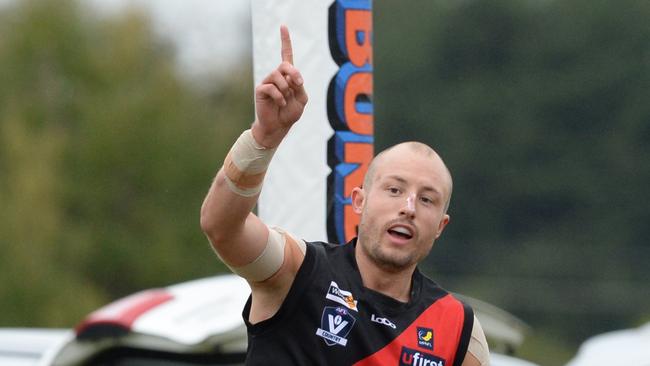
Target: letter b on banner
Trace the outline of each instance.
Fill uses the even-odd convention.
[[[345,243],[357,235],[359,216],[353,212],[351,204],[351,192],[353,188],[361,185],[369,164],[373,156],[374,124],[372,98],[373,89],[372,74],[372,13],[370,0],[337,0],[329,8],[329,43],[332,56],[339,68],[329,84],[327,99],[328,120],[335,132],[328,143],[328,164],[332,172],[328,175],[327,229],[329,242]]]

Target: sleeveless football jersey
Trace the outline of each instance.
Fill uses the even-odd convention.
[[[403,303],[363,286],[356,262],[354,251],[356,240],[344,245],[336,245],[319,242],[308,243],[305,257],[285,300],[276,314],[271,318],[255,324],[248,323],[251,303],[250,297],[242,313],[248,329],[248,352],[246,364],[251,366],[266,365],[288,366],[293,365],[309,366],[313,365],[342,366],[346,365],[367,366],[460,366],[465,356],[473,324],[473,310],[416,270],[412,279],[411,301]]]

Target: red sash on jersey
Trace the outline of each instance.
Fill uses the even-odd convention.
[[[400,366],[404,365],[417,366],[453,366],[455,360],[465,320],[464,305],[451,295],[446,295],[435,302],[428,308],[401,334],[391,342],[375,353],[354,364],[356,366]]]

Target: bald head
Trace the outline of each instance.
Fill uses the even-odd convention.
[[[449,206],[453,185],[451,174],[441,157],[429,146],[420,142],[411,141],[398,144],[388,148],[376,155],[371,162],[363,182],[364,189],[369,189],[377,178],[378,167],[380,167],[388,161],[393,159],[397,156],[407,156],[413,154],[427,158],[434,166],[438,167],[440,171],[445,177],[448,192],[445,207],[445,213]]]

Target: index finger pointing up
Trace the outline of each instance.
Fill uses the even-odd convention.
[[[281,25],[280,29],[281,41],[281,52],[282,62],[286,61],[293,65],[293,54],[291,41],[288,29],[286,25]]]

